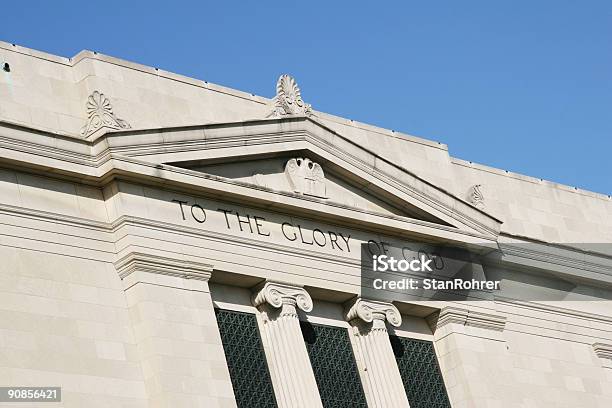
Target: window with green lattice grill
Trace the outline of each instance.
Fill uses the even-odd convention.
[[[390,340],[411,408],[451,408],[447,393],[432,342],[390,335]]]
[[[363,389],[350,342],[348,330],[344,328],[314,324],[302,321],[300,324],[323,405],[326,408],[354,408],[367,407]]]
[[[252,314],[219,309],[215,309],[216,316],[237,404],[238,408],[273,408],[277,406],[267,363],[260,336],[256,317]]]

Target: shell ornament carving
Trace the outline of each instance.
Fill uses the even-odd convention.
[[[324,172],[321,166],[307,158],[292,158],[287,163],[285,167],[285,173],[294,192],[301,194],[313,196],[321,198],[326,198],[326,188]]]
[[[309,116],[312,114],[311,105],[305,103],[301,96],[301,92],[294,78],[286,74],[279,76],[276,88],[276,95],[273,101],[273,110],[269,117],[280,117],[288,115],[302,115]]]
[[[473,205],[478,208],[484,208],[485,204],[485,200],[484,195],[482,190],[483,186],[480,184],[476,184],[469,189],[468,196],[468,201]]]
[[[87,122],[81,129],[81,135],[87,137],[102,127],[106,127],[119,130],[132,128],[126,121],[125,121],[117,117],[114,113],[109,99],[102,93],[98,91],[94,91],[88,98],[86,105],[87,117],[88,117]]]

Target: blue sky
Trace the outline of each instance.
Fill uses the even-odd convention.
[[[304,99],[319,110],[448,144],[451,156],[612,195],[612,1],[531,0],[499,1],[442,1],[430,2],[266,1],[122,2],[16,1],[3,4],[0,36],[2,40],[64,56],[72,56],[84,48],[269,97],[273,96],[277,75],[287,72],[297,77]]]

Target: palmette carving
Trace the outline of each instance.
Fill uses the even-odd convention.
[[[88,117],[87,122],[81,129],[81,135],[86,137],[103,127],[120,130],[132,128],[126,121],[125,121],[117,117],[114,113],[109,99],[103,94],[98,91],[94,91],[88,98],[86,105],[87,117]]]
[[[326,188],[324,172],[321,166],[307,158],[293,158],[288,161],[285,167],[285,173],[294,192],[301,194],[313,196],[322,198],[326,198]]]
[[[468,201],[473,205],[478,208],[484,208],[485,204],[485,198],[483,192],[483,186],[480,184],[476,184],[469,189],[468,196]]]
[[[273,109],[269,117],[280,117],[288,115],[304,115],[308,116],[312,114],[311,105],[305,103],[302,99],[300,90],[294,78],[286,74],[279,76],[276,88],[276,95],[273,101]]]

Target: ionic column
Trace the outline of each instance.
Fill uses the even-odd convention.
[[[300,327],[298,315],[298,308],[305,312],[311,311],[313,306],[312,300],[307,292],[301,287],[272,282],[267,282],[258,288],[252,298],[253,305],[260,311],[262,338],[271,373],[273,383],[279,407],[322,407],[320,396]]]
[[[397,308],[391,304],[359,298],[347,306],[345,316],[352,326],[352,342],[355,355],[358,363],[366,397],[369,407],[378,407],[382,408],[391,407],[409,407],[408,401],[386,328],[386,321],[397,328],[401,323],[401,316]]]

